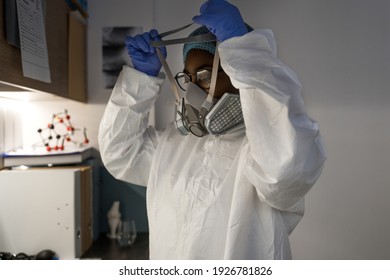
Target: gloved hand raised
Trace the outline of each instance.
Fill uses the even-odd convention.
[[[125,43],[128,53],[131,57],[134,68],[142,72],[152,76],[157,76],[162,66],[160,61],[157,55],[155,48],[151,46],[151,41],[156,40],[160,40],[158,36],[157,30],[153,29],[148,32],[134,36],[128,36]],[[167,56],[167,52],[165,47],[159,47],[165,57]]]
[[[238,36],[242,36],[248,32],[244,21],[237,7],[231,4],[224,0],[208,0],[201,6],[200,11],[200,15],[193,17],[193,22],[204,25],[216,36],[218,41],[222,42],[230,38]]]

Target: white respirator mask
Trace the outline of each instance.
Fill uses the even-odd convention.
[[[183,96],[180,95],[176,82],[164,57],[158,47],[173,44],[192,42],[216,41],[215,36],[211,33],[207,33],[185,38],[162,41],[153,41],[152,44],[156,49],[157,54],[164,68],[176,98],[176,113],[175,126],[182,135],[187,135],[190,133],[198,137],[202,137],[208,134],[216,135],[220,135],[240,129],[244,127],[244,123],[239,94],[226,93],[219,99],[213,98],[217,79],[219,61],[218,46],[218,41],[214,57],[212,73],[209,92],[207,93],[194,83],[188,81],[186,90]],[[183,27],[163,33],[158,36],[162,39],[164,37],[182,30],[193,24],[190,24]]]

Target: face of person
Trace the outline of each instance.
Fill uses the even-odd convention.
[[[192,82],[196,84],[208,93],[209,89],[208,83],[197,82],[196,73],[198,73],[198,78],[200,73],[202,73],[202,70],[208,70],[210,74],[209,78],[211,78],[211,71],[212,71],[214,55],[204,50],[198,49],[193,49],[189,51],[186,59],[183,72],[189,75]],[[217,82],[215,91],[214,98],[221,98],[223,94],[227,92],[232,93],[239,93],[238,89],[234,88],[231,82],[229,77],[223,70],[219,64],[219,69],[217,78]],[[207,71],[203,71],[203,73],[207,73]]]

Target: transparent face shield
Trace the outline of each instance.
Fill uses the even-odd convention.
[[[194,83],[188,81],[186,90],[183,96],[180,93],[177,85],[170,69],[164,57],[158,47],[167,45],[191,42],[195,42],[216,41],[215,37],[212,33],[208,33],[190,37],[162,41],[156,41],[152,42],[152,46],[154,46],[168,78],[176,98],[176,113],[175,126],[182,135],[187,135],[190,133],[198,137],[202,137],[208,134],[216,135],[220,135],[235,131],[244,127],[244,123],[239,94],[226,93],[219,99],[213,98],[217,79],[219,61],[218,46],[218,41],[216,47],[210,84],[210,88],[208,94]],[[180,28],[160,34],[161,39],[164,37],[180,31],[188,27],[193,24],[190,24]]]

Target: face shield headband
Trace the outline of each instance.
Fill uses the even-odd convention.
[[[174,44],[178,44],[192,42],[203,42],[216,41],[215,36],[211,33],[202,34],[183,38],[168,40],[162,40],[165,37],[180,31],[193,25],[189,24],[174,30],[159,34],[160,41],[153,41],[152,45],[155,49],[170,83],[176,99],[176,113],[175,126],[182,135],[188,135],[190,132],[198,137],[202,137],[208,134],[217,135],[223,134],[243,128],[244,124],[239,94],[225,93],[218,101],[214,96],[218,71],[219,60],[218,47],[218,41],[217,43],[214,58],[209,93],[200,103],[189,102],[190,98],[189,94],[198,94],[204,96],[206,93],[196,85],[188,82],[187,96],[181,97],[179,90],[171,71],[166,61],[159,48],[159,47]],[[203,91],[200,93],[195,91]]]

